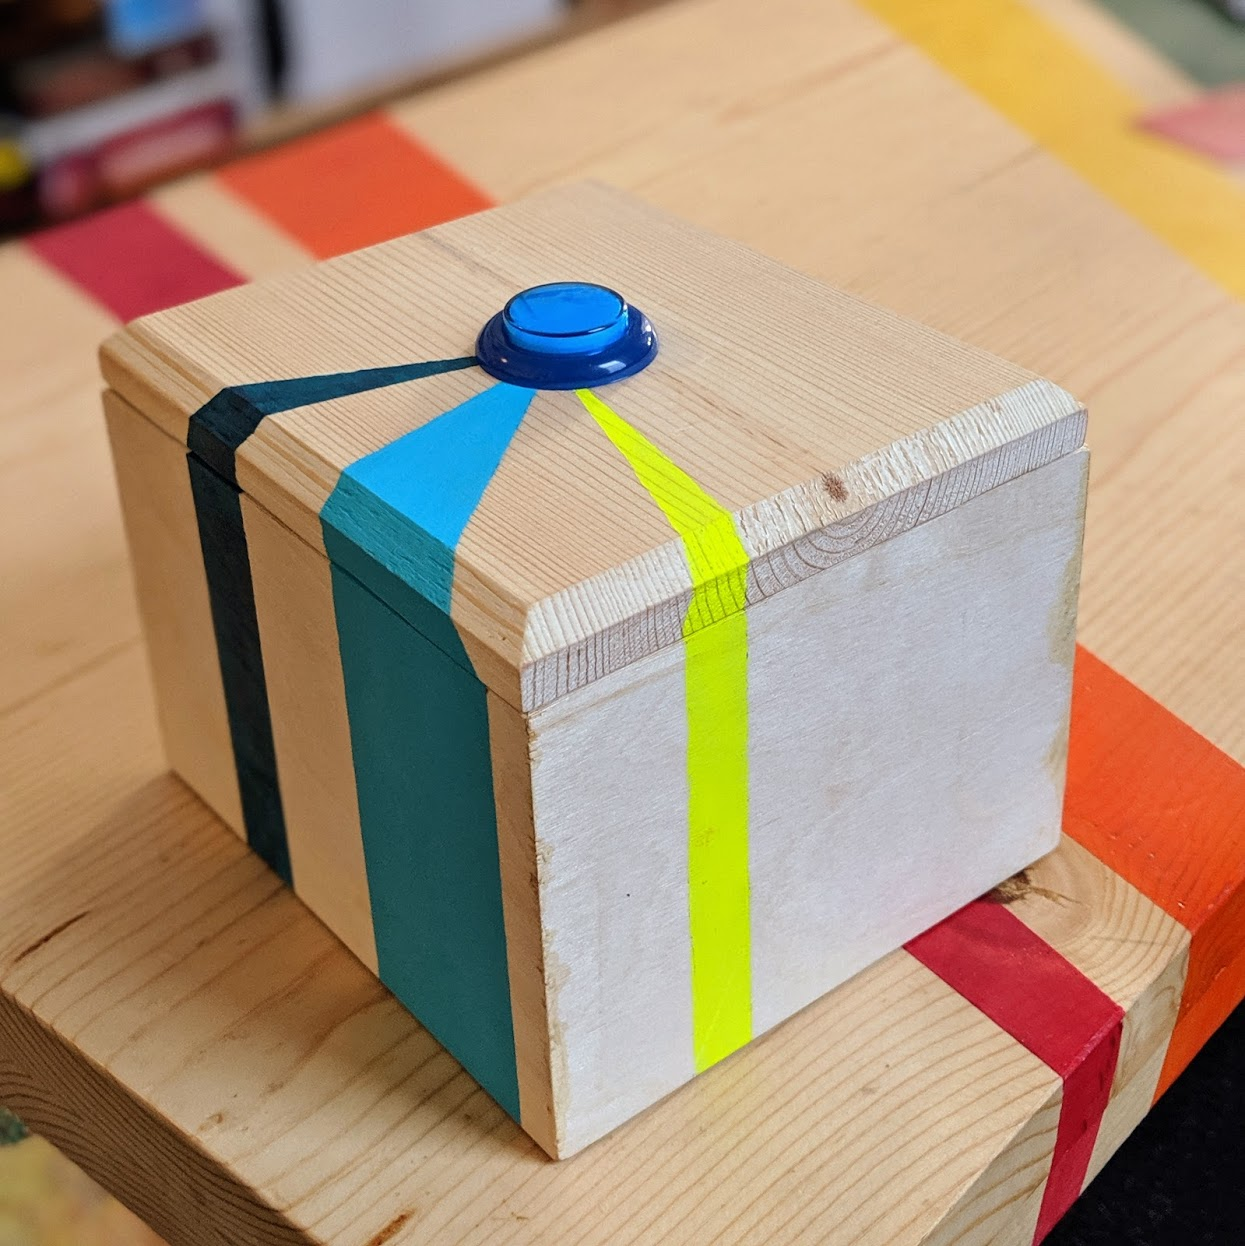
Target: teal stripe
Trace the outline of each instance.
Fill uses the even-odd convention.
[[[485,688],[475,675],[447,656],[341,568],[332,567],[332,581],[380,977],[384,983],[512,1117],[519,1119],[519,1094],[509,990]]]
[[[1204,88],[1218,88],[1245,81],[1245,28],[1212,9],[1204,0],[1098,0],[1117,19],[1154,47]]]
[[[514,1119],[520,1112],[504,928],[485,685],[477,678],[449,615],[456,545],[529,407],[534,392],[500,383],[346,469],[320,515],[329,556],[380,977]]]

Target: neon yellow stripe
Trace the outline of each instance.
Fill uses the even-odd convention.
[[[858,0],[863,7],[885,21],[1034,138],[1038,142],[1234,295],[1245,298],[1245,191],[1200,158],[1134,128],[1143,104],[1059,31],[1017,0]]]
[[[748,758],[746,569],[749,560],[729,513],[647,439],[590,391],[578,390],[578,397],[622,455],[682,540],[692,578],[693,594],[684,622],[689,802],[689,908],[692,950],[693,1041],[696,1069],[703,1070],[748,1042],[752,1036],[748,842]]]

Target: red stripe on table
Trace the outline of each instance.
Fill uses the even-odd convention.
[[[1123,1010],[1082,973],[1000,904],[978,899],[906,945],[907,950],[956,991],[1056,1072],[1063,1080],[1063,1095],[1056,1139],[1034,1240],[1041,1241],[1082,1190],[1102,1117],[1108,1103],[1121,1041]]]
[[[320,258],[330,257],[441,223],[492,206],[491,200],[447,163],[381,114],[373,113],[227,166],[216,175],[235,193]]]
[[[27,246],[89,296],[124,321],[241,284],[245,280],[175,228],[147,202],[135,201],[35,233],[26,240]]]
[[[1179,1014],[1169,1044],[1155,1097],[1162,1093],[1245,996],[1245,768],[1085,649],[1076,658],[1064,831],[1191,932],[1189,960]]]

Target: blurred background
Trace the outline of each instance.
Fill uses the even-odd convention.
[[[236,149],[265,144],[433,78],[558,37],[647,5],[645,0],[0,0],[0,228],[8,232],[68,218],[135,193],[160,180],[219,160]]]

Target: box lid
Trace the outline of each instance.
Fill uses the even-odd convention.
[[[1081,446],[1085,412],[1069,394],[1013,364],[879,309],[601,185],[580,183],[137,320],[109,340],[102,350],[104,377],[122,396],[313,546],[322,549],[423,631],[447,612],[478,677],[512,704],[529,711]],[[589,389],[536,389],[497,381],[474,358],[480,328],[520,290],[563,279],[599,283],[620,292],[650,319],[660,344],[656,359],[632,377]]]

